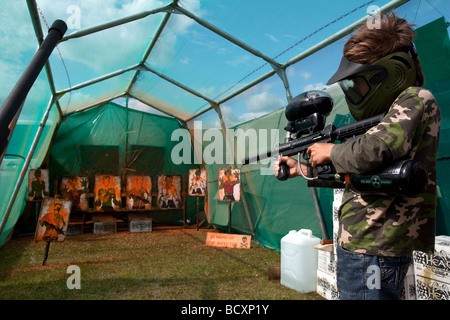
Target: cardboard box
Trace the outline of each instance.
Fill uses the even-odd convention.
[[[142,219],[137,219],[129,220],[129,231],[132,232],[151,232],[152,230],[152,219],[150,218],[140,218]]]
[[[323,245],[319,244],[314,247],[318,250],[318,270],[329,273],[333,275],[337,274],[336,273],[336,256],[333,249],[333,244],[329,244]]]
[[[67,230],[66,235],[74,235],[83,234],[84,230],[84,226],[83,223],[69,223]]]
[[[342,199],[343,195],[345,189],[334,189],[334,197],[332,209],[333,209],[332,215],[333,227],[333,234],[334,252],[336,255],[336,247],[338,243],[338,238],[337,240],[339,228],[339,209],[342,203]]]
[[[433,260],[433,264],[436,268],[436,271],[443,280],[441,280],[447,283],[450,283],[450,236],[437,236],[435,242],[435,259]]]
[[[413,251],[414,265],[414,269],[416,276],[428,278],[446,283],[450,283],[450,237],[444,236],[436,237],[435,248],[435,253],[432,255],[427,255],[426,253],[419,251]]]
[[[117,231],[117,225],[116,220],[106,220],[104,221],[94,221],[93,233],[96,234],[101,234],[116,233]]]
[[[417,300],[450,300],[450,284],[423,277],[418,276],[416,279],[416,294]]]
[[[329,300],[339,300],[339,297],[337,289],[336,274],[336,256],[334,252],[334,244],[326,244],[324,245],[320,244],[313,247],[318,250],[318,258],[317,281],[316,292],[323,297]]]
[[[450,236],[437,236],[435,243],[435,250],[434,254],[430,255],[420,251],[414,251],[413,253],[416,293],[417,300],[450,300]]]
[[[328,300],[339,300],[339,295],[337,289],[337,287],[336,276],[332,274],[319,270],[317,270],[317,293]]]

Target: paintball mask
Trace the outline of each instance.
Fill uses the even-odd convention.
[[[327,83],[329,85],[333,83],[338,82],[344,93],[351,115],[358,121],[386,112],[401,92],[409,87],[414,85],[416,80],[416,72],[414,62],[412,58],[416,53],[413,46],[408,53],[402,52],[395,52],[383,58],[372,64],[361,64],[350,62],[344,57],[341,62],[338,70]]]

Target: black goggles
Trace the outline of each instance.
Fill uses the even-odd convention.
[[[339,84],[344,93],[347,98],[353,105],[357,105],[361,103],[368,95],[371,90],[371,88],[364,76],[355,76],[355,77],[339,81]]]

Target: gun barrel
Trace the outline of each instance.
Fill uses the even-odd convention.
[[[269,158],[273,156],[292,156],[306,151],[308,147],[316,143],[332,142],[336,140],[344,141],[364,134],[371,128],[379,123],[385,115],[378,115],[373,117],[337,128],[333,125],[329,125],[319,132],[316,132],[304,137],[298,138],[278,145],[274,150],[262,153],[255,156],[244,158],[241,163],[245,165]]]
[[[333,131],[332,136],[334,140],[348,139],[360,135],[365,134],[368,130],[376,125],[381,121],[384,116],[385,115],[381,114],[376,116],[363,120],[337,128]]]
[[[324,132],[320,132],[314,133],[306,137],[291,140],[282,144],[277,145],[276,149],[259,154],[255,156],[245,158],[241,161],[244,165],[252,163],[272,157],[280,155],[283,156],[292,156],[305,151],[308,147],[317,142],[323,142],[323,138],[324,139],[328,140],[329,136],[329,132],[331,132],[331,126],[328,130],[324,130]]]
[[[276,150],[278,149],[275,149],[275,150],[264,152],[255,156],[253,156],[242,159],[242,164],[245,165],[269,158],[276,154]]]

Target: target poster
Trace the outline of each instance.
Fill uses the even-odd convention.
[[[121,204],[121,181],[119,176],[107,175],[95,175],[95,185],[94,189],[95,197],[95,211],[119,211]]]
[[[157,205],[159,209],[177,209],[182,207],[181,194],[181,176],[164,175],[160,175],[158,178],[158,196]]]
[[[82,211],[88,211],[89,207],[88,199],[89,187],[88,177],[76,176],[63,176],[61,179],[60,191],[63,199],[72,201],[72,208],[76,208]]]
[[[240,169],[232,169],[226,168],[228,169],[219,169],[218,184],[218,197],[219,201],[234,202],[240,202]]]
[[[67,230],[68,224],[72,203],[71,201],[54,198],[45,198],[43,201],[37,226],[35,236],[35,241],[64,241]]]
[[[28,201],[41,201],[45,198],[49,197],[49,169],[30,169],[28,177]]]
[[[127,195],[126,206],[128,210],[150,210],[152,197],[151,196],[152,185],[151,176],[128,175],[127,178],[127,183],[126,187]]]
[[[190,169],[189,172],[189,183],[188,194],[191,196],[204,196],[206,195],[207,183],[207,174],[206,170],[196,169]]]

